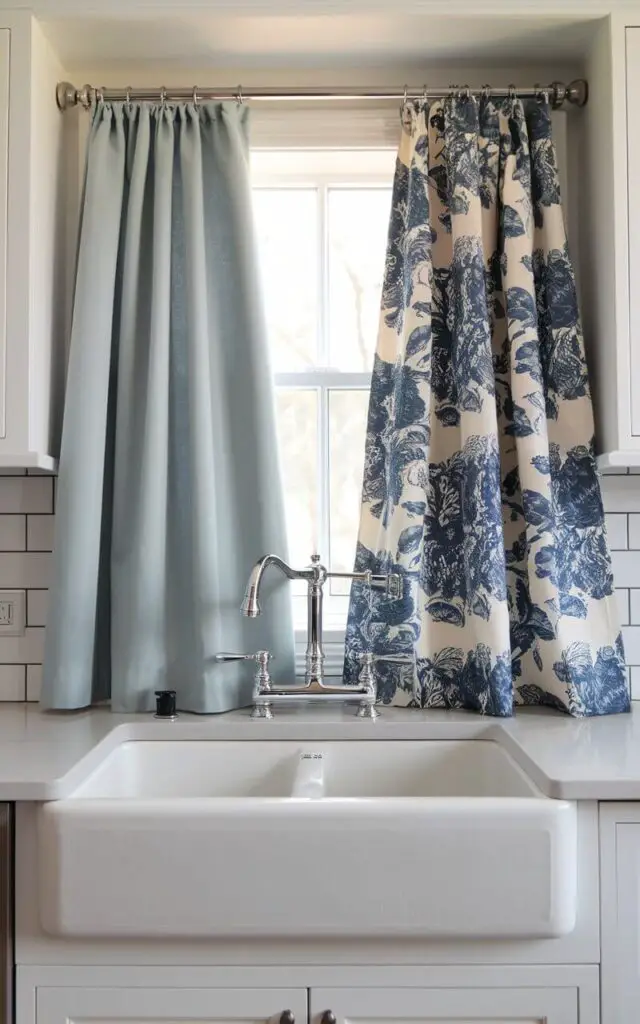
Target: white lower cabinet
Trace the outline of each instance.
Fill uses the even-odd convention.
[[[282,1024],[307,1024],[307,989],[234,988],[152,987],[43,987],[36,988],[35,1012],[37,1024],[113,1024],[117,1021],[125,1021],[129,1024],[175,1024],[184,1020],[222,1024],[234,1024],[237,1020],[247,1024],[278,1024],[283,1015]]]
[[[601,804],[601,958],[602,1024],[637,1024],[640,1013],[640,806],[636,804],[612,804]]]
[[[521,967],[496,965],[414,968],[281,967],[265,968],[87,968],[86,985],[82,979],[83,968],[18,968],[18,996],[16,1024],[175,1024],[182,1021],[222,1024],[352,1024],[566,1024],[599,1024],[598,967],[553,966]]]

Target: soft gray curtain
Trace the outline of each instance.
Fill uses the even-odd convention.
[[[264,552],[286,550],[270,373],[257,274],[248,172],[247,109],[234,104],[170,105],[99,103],[94,112],[88,146],[57,505],[55,554],[41,702],[50,708],[76,708],[110,698],[113,711],[151,710],[156,688],[175,688],[180,709],[215,713],[247,704],[251,697],[252,670],[242,663],[217,664],[213,659],[220,650],[253,651],[266,647],[276,653],[275,678],[293,680],[293,634],[287,586],[271,593],[257,622],[244,619],[238,609],[251,564]]]

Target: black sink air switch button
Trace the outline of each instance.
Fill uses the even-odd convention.
[[[154,717],[157,719],[174,719],[177,717],[176,706],[176,690],[161,690],[155,691],[156,703],[156,712]]]

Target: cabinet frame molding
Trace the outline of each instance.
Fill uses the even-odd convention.
[[[640,968],[637,963],[640,949],[640,912],[635,921],[637,928],[630,933],[625,918],[619,914],[620,890],[630,912],[639,907],[640,872],[632,872],[633,888],[629,889],[629,879],[621,868],[621,859],[625,853],[620,841],[629,837],[620,830],[637,828],[638,846],[640,851],[640,803],[612,803],[600,803],[600,852],[601,982],[601,1008],[603,1024],[625,1024],[625,1015],[633,1010],[628,1004],[633,982],[633,971],[638,979],[636,987],[640,989]]]

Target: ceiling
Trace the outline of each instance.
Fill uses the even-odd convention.
[[[566,16],[483,16],[465,17],[437,14],[400,14],[389,7],[386,12],[313,14],[273,14],[268,10],[238,13],[227,10],[174,13],[146,12],[108,17],[104,13],[52,18],[43,13],[39,19],[68,73],[88,69],[148,68],[160,64],[177,69],[198,67],[276,69],[397,68],[399,63],[420,66],[478,62],[517,66],[523,59],[533,64],[575,60],[586,51],[594,23]]]

